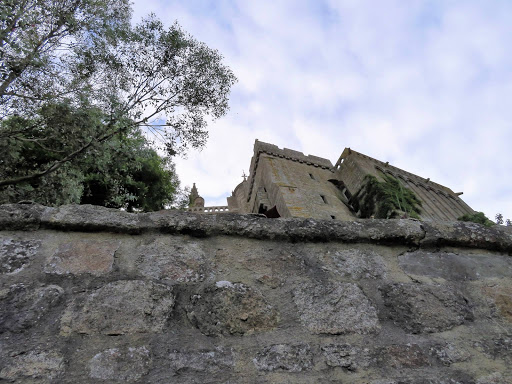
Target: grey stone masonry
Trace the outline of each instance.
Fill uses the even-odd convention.
[[[269,217],[228,213],[204,215],[174,210],[139,214],[93,206],[68,205],[55,208],[32,205],[2,205],[0,209],[0,383],[94,384],[98,383],[181,384],[204,383],[298,383],[411,384],[440,383],[463,384],[512,383],[512,233],[505,228],[458,222],[433,223],[414,220],[358,220],[348,221]]]

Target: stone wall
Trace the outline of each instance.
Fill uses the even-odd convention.
[[[437,221],[454,220],[466,214],[473,214],[474,212],[460,197],[449,188],[418,176],[350,149],[345,149],[340,159],[336,164],[336,178],[343,181],[353,195],[355,194],[366,184],[365,175],[372,175],[380,179],[386,174],[400,180],[403,186],[413,191],[422,204],[420,216],[422,220],[432,220]]]
[[[512,233],[504,228],[489,229],[472,223],[423,223],[412,220],[322,221],[294,219],[268,219],[255,215],[218,214],[206,215],[167,211],[145,214],[133,214],[91,206],[44,207],[35,205],[8,205],[0,207],[0,382],[39,383],[365,383],[377,384],[422,383],[512,383]]]

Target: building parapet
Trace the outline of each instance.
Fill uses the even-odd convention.
[[[250,200],[253,190],[256,171],[259,161],[259,156],[263,153],[276,158],[283,158],[288,160],[305,164],[319,168],[333,170],[333,166],[330,160],[312,155],[305,155],[301,152],[286,148],[280,149],[278,146],[256,140],[254,147],[254,155],[251,164],[249,179],[249,190],[247,196],[247,202]]]

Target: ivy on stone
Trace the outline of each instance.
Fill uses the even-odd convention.
[[[372,175],[366,175],[364,179],[364,185],[352,198],[349,202],[361,218],[368,218],[372,217],[382,219],[399,218],[404,216],[418,219],[421,212],[421,202],[413,191],[405,187],[395,178],[389,175],[383,175],[381,180]]]

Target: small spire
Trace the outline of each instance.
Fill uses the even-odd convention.
[[[193,183],[193,186],[191,190],[190,197],[190,201],[192,202],[199,196],[197,188],[195,183]]]
[[[189,207],[204,207],[204,200],[198,193],[197,187],[196,186],[194,182],[192,187],[191,192],[189,196]]]
[[[243,171],[243,175],[242,176],[244,181],[246,181],[247,177],[247,174],[246,176],[244,169]]]

